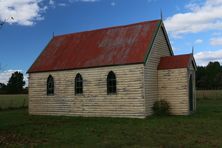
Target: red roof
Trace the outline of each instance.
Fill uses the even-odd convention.
[[[193,60],[193,55],[191,54],[185,54],[183,55],[169,56],[165,57],[161,57],[160,62],[158,66],[158,70],[170,69],[183,68],[187,68],[189,65],[192,58]]]
[[[115,27],[90,31],[83,32],[64,35],[54,37],[36,60],[28,71],[29,73],[34,72],[52,71],[59,70],[77,69],[84,68],[104,66],[115,65],[121,65],[139,63],[144,63],[144,62],[149,51],[161,22],[160,20],[153,20],[155,21],[150,21],[124,26]]]

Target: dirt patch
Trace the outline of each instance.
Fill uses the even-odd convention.
[[[33,145],[31,146],[35,145],[47,143],[47,140],[43,139],[37,140],[29,137],[25,137],[14,133],[0,133],[0,146],[3,145]]]

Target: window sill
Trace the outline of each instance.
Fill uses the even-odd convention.
[[[107,95],[117,95],[117,93],[107,93]]]
[[[84,94],[75,94],[75,96],[84,96]]]
[[[47,94],[47,96],[54,96],[54,94]]]

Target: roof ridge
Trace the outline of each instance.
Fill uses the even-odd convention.
[[[67,36],[71,35],[84,33],[98,31],[106,30],[119,28],[123,28],[132,26],[136,26],[136,25],[148,23],[153,22],[161,21],[161,19],[155,19],[157,20],[146,21],[134,23],[129,24],[125,25],[121,25],[109,27],[95,29],[83,31],[70,33],[58,35],[55,35],[54,38],[59,37]]]

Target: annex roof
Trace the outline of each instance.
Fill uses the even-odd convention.
[[[28,71],[28,73],[37,72],[63,70],[76,69],[105,66],[120,65],[143,63],[145,60],[153,43],[153,41],[161,24],[161,20],[155,20],[153,21],[149,21],[128,25],[108,28],[90,31],[69,34],[57,36],[53,37],[46,47],[33,64]]]
[[[183,68],[187,68],[192,60],[194,61],[194,66],[195,64],[195,62],[192,54],[186,54],[182,55],[177,55],[171,56],[161,57],[160,62],[158,66],[158,70],[172,69]],[[194,69],[196,67],[195,65]]]

